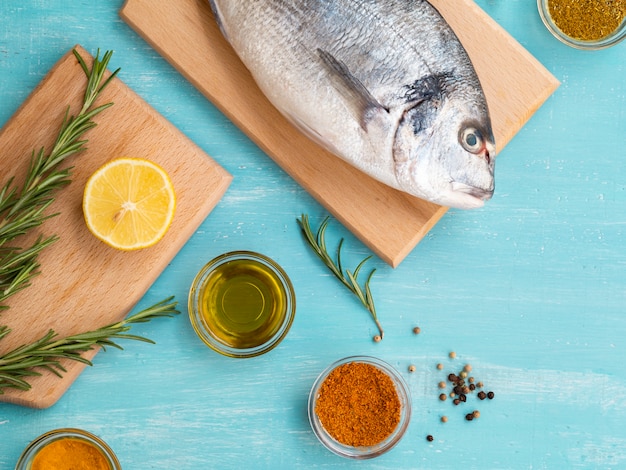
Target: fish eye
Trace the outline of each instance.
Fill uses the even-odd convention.
[[[469,152],[475,154],[479,153],[483,146],[483,139],[481,133],[476,128],[472,127],[468,127],[461,130],[459,137],[460,142],[464,149]]]

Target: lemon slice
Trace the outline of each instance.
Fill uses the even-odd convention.
[[[83,197],[83,212],[87,227],[96,237],[112,247],[122,250],[136,250],[152,246],[162,239],[171,224],[175,210],[176,199],[173,185],[167,173],[158,165],[145,159],[122,157],[108,162],[98,169],[87,181]]]

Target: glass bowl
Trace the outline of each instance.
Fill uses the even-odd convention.
[[[229,357],[238,358],[246,358],[258,356],[269,351],[278,345],[287,334],[295,318],[296,299],[292,284],[288,276],[278,264],[266,256],[249,251],[233,251],[216,257],[204,266],[195,277],[189,292],[188,307],[191,324],[201,340],[213,350]]]
[[[50,431],[38,437],[28,445],[20,457],[16,465],[15,470],[30,470],[38,453],[47,446],[57,441],[69,439],[81,441],[95,447],[102,455],[109,466],[110,470],[121,470],[121,466],[117,458],[111,448],[102,440],[98,437],[84,430],[71,428],[63,428]]]
[[[318,440],[330,451],[340,456],[357,460],[370,459],[381,455],[389,451],[402,439],[409,425],[411,414],[411,400],[408,386],[403,378],[392,366],[380,359],[368,356],[352,356],[344,358],[333,363],[318,376],[311,389],[308,401],[308,415],[311,427]],[[389,377],[393,383],[400,403],[400,419],[394,430],[383,440],[377,444],[369,446],[352,446],[344,444],[333,438],[329,432],[325,429],[316,412],[317,401],[319,397],[322,384],[336,368],[349,363],[364,363],[375,367]]]
[[[544,24],[551,34],[563,43],[574,48],[585,50],[598,50],[610,47],[620,42],[626,38],[626,18],[623,19],[621,24],[610,34],[599,39],[591,40],[583,40],[574,38],[566,34],[558,28],[551,16],[549,11],[548,4],[549,0],[538,0],[537,3],[540,16]]]

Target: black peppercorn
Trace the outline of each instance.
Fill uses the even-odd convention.
[[[427,441],[432,442],[434,439],[435,438],[431,435],[427,435],[427,438],[426,436]]]
[[[493,399],[495,395],[493,391],[491,391],[487,393],[487,397],[490,399]]]
[[[487,396],[487,394],[483,391],[481,391],[478,393],[478,397],[480,400],[484,400]]]

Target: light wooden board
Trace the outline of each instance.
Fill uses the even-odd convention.
[[[0,314],[0,324],[8,325],[13,331],[0,343],[0,354],[22,344],[32,342],[52,328],[62,336],[83,332],[123,319],[219,201],[233,177],[127,87],[119,78],[115,78],[101,96],[98,103],[114,102],[113,106],[96,116],[97,126],[85,135],[89,142],[86,151],[70,158],[67,164],[75,167],[71,184],[59,191],[49,211],[61,214],[46,221],[39,232],[45,235],[57,234],[61,239],[40,255],[42,271],[27,289],[8,299],[9,309]],[[177,195],[177,209],[172,225],[164,238],[156,246],[133,252],[121,252],[108,247],[91,235],[84,223],[82,212],[82,192],[87,178],[104,162],[120,156],[147,158],[160,164],[170,175]],[[71,105],[72,113],[78,112],[87,79],[70,50],[54,67],[0,132],[0,184],[4,184],[11,175],[16,175],[16,183],[24,180],[31,151],[42,146],[50,147],[59,130],[67,105]],[[67,372],[62,380],[49,372],[31,380],[33,388],[27,392],[6,391],[0,400],[38,408],[46,407],[55,403],[85,367],[77,362],[64,362]],[[89,64],[94,59],[78,45],[77,49]],[[27,240],[19,240],[18,246],[27,246]],[[84,356],[90,358],[96,355],[94,350]],[[185,299],[177,299],[184,306]]]
[[[445,213],[447,209],[404,194],[379,183],[323,150],[292,127],[263,96],[246,69],[221,35],[215,23],[207,0],[127,0],[120,12],[121,17],[174,66],[280,166],[360,239],[387,263],[396,267]],[[516,41],[470,0],[432,0],[456,32],[471,56],[484,87],[491,113],[498,150],[502,149],[558,86],[559,82]]]

